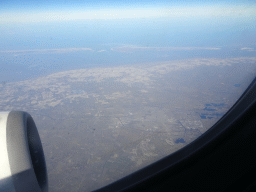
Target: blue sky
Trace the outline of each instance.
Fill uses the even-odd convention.
[[[18,49],[59,48],[82,47],[91,48],[96,45],[103,44],[130,44],[134,46],[220,46],[230,43],[235,39],[240,40],[235,36],[241,34],[244,30],[252,34],[255,30],[256,8],[255,4],[250,1],[223,1],[219,2],[213,1],[148,1],[144,0],[140,1],[135,0],[127,1],[77,1],[50,0],[39,1],[26,0],[22,1],[0,1],[0,39],[1,41],[0,50]],[[249,42],[249,39],[245,39],[244,42]]]
[[[250,1],[223,1],[219,2],[213,1],[137,1],[133,0],[129,1],[67,1],[59,0],[49,1],[39,1],[26,0],[22,1],[0,1],[0,23],[11,22],[47,22],[71,20],[92,19],[138,18],[159,17],[167,17],[171,18],[180,17],[222,17],[220,16],[229,17],[246,17],[255,16],[255,4]]]

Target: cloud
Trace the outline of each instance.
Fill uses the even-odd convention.
[[[256,50],[253,49],[253,48],[243,47],[245,48],[241,48],[241,50],[252,51],[256,51]]]
[[[100,51],[96,51],[99,52],[106,52],[106,50],[98,50]]]
[[[215,47],[145,47],[127,46],[122,46],[124,47],[119,47],[111,48],[112,51],[121,52],[127,52],[144,51],[183,51],[200,50],[218,50],[221,48]]]
[[[73,52],[82,51],[94,51],[90,48],[60,48],[58,49],[38,49],[22,50],[10,50],[0,51],[0,53],[13,54],[17,55],[24,54],[46,54],[63,53]]]
[[[69,9],[58,8],[51,10],[41,9],[21,10],[10,11],[12,10],[2,11],[0,14],[0,23],[22,23],[26,22],[30,23],[35,22],[45,22],[85,20],[103,19],[106,20],[112,19],[145,18],[151,18],[168,17],[172,19],[177,18],[189,18],[194,17],[198,18],[229,17],[243,17],[245,18],[253,16],[254,18],[256,9],[255,5],[251,5],[247,6],[246,3],[244,6],[240,5],[227,6],[223,5],[212,4],[207,6],[193,6],[188,4],[188,6],[175,6],[170,4],[166,6],[140,6],[135,8],[127,6],[122,7],[110,8],[101,8],[105,6],[102,5],[93,9],[86,6],[69,8]]]

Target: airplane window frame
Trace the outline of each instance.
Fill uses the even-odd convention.
[[[251,152],[251,148],[247,148],[248,144],[256,142],[252,139],[256,134],[251,127],[256,124],[256,118],[253,119],[253,112],[256,111],[256,76],[255,78],[237,101],[222,118],[203,134],[195,140],[186,146],[162,159],[117,181],[95,191],[99,192],[112,191],[162,191],[162,186],[175,186],[174,191],[178,191],[186,189],[190,191],[219,191],[217,190],[226,191],[232,186],[235,190],[238,184],[234,181],[240,180],[242,175],[245,177],[246,173],[240,175],[233,176],[225,185],[217,180],[211,183],[219,185],[217,187],[211,186],[205,188],[198,186],[198,188],[189,188],[191,185],[186,186],[185,180],[183,185],[178,182],[170,182],[170,180],[182,181],[188,175],[194,174],[195,178],[202,173],[197,173],[194,167],[198,166],[202,168],[208,164],[207,162],[213,160],[215,156],[220,157],[220,153],[227,159],[222,163],[226,165],[231,158],[225,157],[225,153],[233,153],[223,148],[227,145],[234,145],[242,148],[246,154],[252,154],[252,159],[256,159],[256,150]],[[248,183],[252,186],[248,189],[255,188],[256,182],[254,182],[254,177],[249,179],[247,174],[248,180],[239,183],[242,190],[249,180],[254,184]],[[251,138],[247,138],[247,143],[242,141],[246,141],[246,138],[241,141],[236,142],[238,137],[243,137],[243,134],[247,133],[252,131]],[[256,170],[256,166],[246,165],[247,161],[251,161],[250,159],[241,163],[243,166],[248,168],[244,171],[252,170]],[[217,169],[223,165],[211,165]],[[234,172],[229,173],[224,169],[225,175],[230,175]],[[206,163],[198,165],[199,160],[201,162],[205,161]],[[235,171],[241,167],[234,167]],[[240,155],[238,159],[243,159]],[[244,122],[247,118],[248,122]],[[217,176],[211,176],[215,178]]]

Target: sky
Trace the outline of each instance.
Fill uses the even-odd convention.
[[[12,22],[16,23],[37,22],[72,21],[80,20],[105,19],[144,18],[154,18],[165,17],[173,19],[183,17],[183,18],[190,17],[196,18],[209,17],[228,17],[248,19],[247,17],[255,17],[255,4],[249,1],[224,1],[220,2],[210,1],[159,1],[155,2],[145,1],[73,1],[34,1],[27,0],[23,1],[1,1],[0,6],[1,11],[0,18],[1,23],[8,23]]]
[[[210,1],[159,1],[155,2],[145,1],[112,1],[65,1],[61,0],[53,1],[34,1],[26,0],[24,1],[0,1],[0,30],[2,46],[0,44],[0,50],[28,48],[26,42],[35,39],[36,43],[30,43],[29,48],[58,48],[58,46],[52,47],[47,43],[38,42],[47,35],[50,39],[57,39],[61,37],[63,41],[58,43],[60,48],[66,48],[70,46],[82,46],[81,36],[91,36],[87,44],[111,43],[132,44],[136,41],[138,46],[198,46],[202,46],[202,40],[201,43],[193,41],[193,37],[198,33],[202,39],[205,34],[215,33],[217,38],[219,33],[246,31],[255,31],[256,5],[250,1],[224,1],[220,2]],[[212,46],[216,40],[214,39],[208,46]],[[173,39],[180,40],[176,44]],[[223,41],[221,36],[219,43]],[[21,45],[18,43],[21,39]],[[18,33],[19,37],[15,37]],[[75,42],[72,38],[76,38]],[[170,38],[169,34],[173,35]],[[89,41],[93,39],[93,42]]]

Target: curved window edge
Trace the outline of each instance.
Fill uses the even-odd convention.
[[[203,134],[191,143],[179,150],[155,162],[150,165],[127,176],[117,181],[95,191],[99,192],[114,191],[161,191],[166,187],[174,191],[222,191],[234,185],[234,181],[236,181],[248,172],[256,167],[256,149],[253,148],[256,144],[256,77],[237,101],[222,118]],[[240,183],[240,187],[244,185]]]

